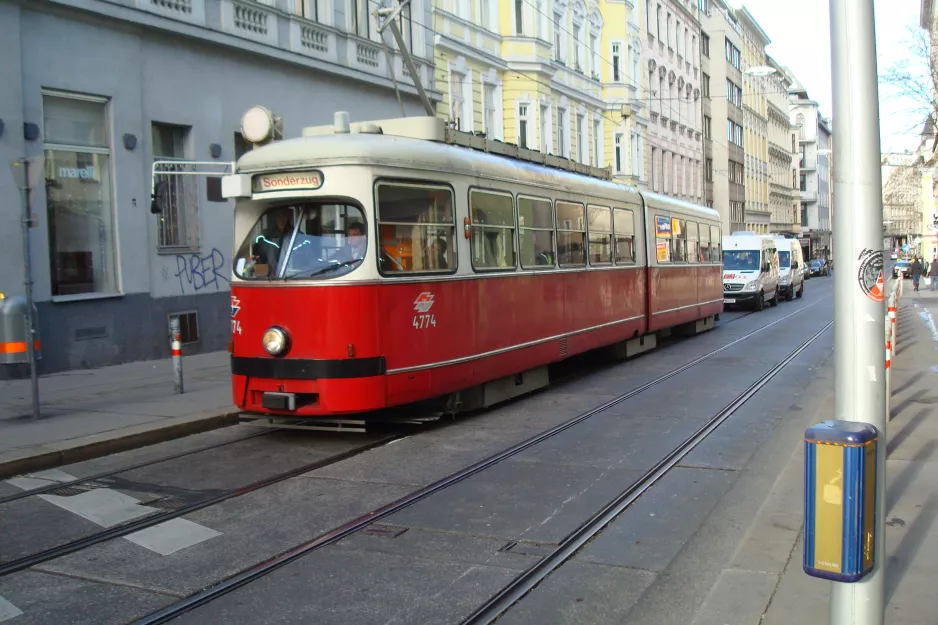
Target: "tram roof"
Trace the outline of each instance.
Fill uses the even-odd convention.
[[[406,118],[402,120],[353,124],[350,132],[336,133],[331,125],[304,129],[304,137],[276,141],[245,153],[237,163],[237,172],[247,174],[277,171],[284,171],[340,165],[374,165],[446,173],[553,188],[589,196],[606,197],[629,194],[635,202],[639,201],[637,188],[617,182],[540,163],[468,147],[470,143],[488,148],[491,144],[481,137],[449,129],[440,132],[442,121],[435,118]],[[667,196],[642,192],[650,208],[676,208],[718,220],[720,215],[714,210]],[[508,149],[527,154],[530,158],[551,159],[555,162],[565,161],[562,166],[602,174],[602,170],[508,145]],[[425,134],[413,129],[422,125]],[[401,130],[400,122],[408,122]]]

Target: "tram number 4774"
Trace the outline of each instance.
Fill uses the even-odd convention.
[[[418,314],[413,317],[412,324],[414,328],[419,330],[426,329],[430,327],[436,327],[436,322],[434,314]]]

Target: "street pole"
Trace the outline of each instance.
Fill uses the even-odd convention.
[[[27,302],[26,323],[27,354],[30,367],[32,403],[32,415],[34,420],[38,420],[40,416],[40,408],[36,350],[35,346],[36,332],[35,327],[33,295],[31,272],[30,229],[32,225],[29,169],[30,161],[24,158],[18,162],[23,169],[22,179],[24,184],[21,188],[23,196],[22,233],[23,238],[25,286],[25,294]]]
[[[883,259],[881,235],[883,215],[880,157],[878,92],[873,0],[830,0],[834,118],[838,125],[838,136],[834,144],[834,162],[839,163],[832,180],[842,217],[835,221],[835,235],[844,268],[835,274],[835,419],[868,423],[878,429],[876,464],[876,506],[874,552],[875,566],[867,576],[855,583],[831,582],[830,625],[882,625],[884,621],[884,586],[886,557],[884,536],[886,429],[886,407],[882,329],[885,323],[884,286],[875,282],[883,276]]]

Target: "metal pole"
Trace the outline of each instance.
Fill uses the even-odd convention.
[[[171,347],[174,375],[174,394],[181,394],[184,392],[183,379],[180,324],[179,318],[174,316],[170,318],[170,331]]]
[[[883,215],[880,161],[879,116],[873,0],[830,0],[834,120],[837,120],[838,135],[834,145],[834,160],[838,165],[832,178],[841,216],[835,222],[835,233],[844,269],[835,274],[835,419],[865,422],[878,428],[878,452],[876,456],[876,509],[874,551],[875,567],[868,576],[855,583],[831,582],[830,624],[835,625],[882,625],[884,618],[885,543],[884,538],[886,429],[886,408],[882,328],[885,322],[884,292],[875,289],[875,281],[882,278],[883,260],[881,235]]]
[[[36,333],[33,311],[34,309],[31,272],[30,229],[32,224],[29,173],[29,160],[24,158],[19,161],[23,169],[23,205],[22,228],[23,246],[24,254],[25,294],[27,302],[26,323],[27,354],[30,367],[32,406],[32,418],[37,421],[40,417],[40,406],[37,363],[35,344]]]

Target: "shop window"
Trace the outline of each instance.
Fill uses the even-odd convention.
[[[635,264],[634,230],[634,216],[633,211],[624,209],[616,209],[613,212],[614,221],[615,259],[615,264]]]
[[[184,162],[186,155],[186,146],[190,127],[153,122],[151,126],[151,146],[153,161],[180,161],[178,165],[164,163],[158,167],[169,175],[157,176],[155,184],[164,184],[164,207],[158,218],[158,248],[198,248],[199,242],[198,182],[196,175],[171,175],[177,173],[191,171],[193,167]]]
[[[396,275],[417,272],[453,272],[457,265],[455,242],[455,221],[452,192],[449,188],[425,185],[393,183],[380,183],[377,188],[379,239],[379,267],[384,274]]]
[[[52,296],[64,296],[91,293],[114,293],[118,291],[115,237],[106,100],[48,93],[43,95],[45,176]]]
[[[469,200],[470,206],[472,263],[475,270],[515,269],[514,228],[514,217],[512,195],[487,191],[471,190]]]
[[[612,260],[613,239],[612,230],[612,216],[610,207],[589,206],[588,210],[589,218],[588,230],[589,250],[589,261],[591,265],[604,265],[611,264]]]
[[[560,266],[585,266],[585,243],[586,235],[584,204],[560,201],[556,201],[558,259]]]
[[[519,196],[518,205],[521,266],[525,269],[541,269],[554,268],[554,232],[553,211],[551,201],[544,199],[523,197]]]

